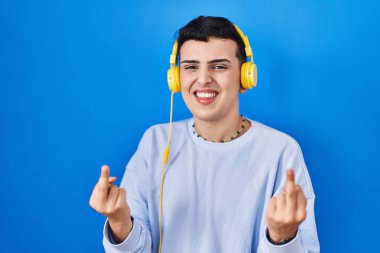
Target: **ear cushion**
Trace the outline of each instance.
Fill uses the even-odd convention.
[[[176,66],[170,68],[167,73],[168,86],[171,91],[176,92],[180,92],[181,90],[180,80],[179,75],[179,68]]]
[[[256,87],[257,83],[257,68],[255,64],[251,62],[245,62],[247,63],[243,63],[241,67],[241,83],[243,88],[248,89],[253,88],[251,87]]]

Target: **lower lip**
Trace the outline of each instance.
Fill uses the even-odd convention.
[[[196,97],[196,99],[199,103],[203,105],[207,105],[211,104],[215,100],[217,96],[216,97],[208,98],[202,98]]]

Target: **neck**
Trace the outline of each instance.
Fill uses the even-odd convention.
[[[236,135],[236,132],[241,129],[242,123],[242,118],[238,112],[231,117],[226,117],[225,119],[211,120],[204,120],[194,117],[194,122],[196,133],[200,135],[203,138],[212,141],[220,142],[222,140],[230,141],[233,136],[233,140],[239,137],[248,130],[250,126],[250,122],[246,119],[244,128],[240,131],[238,135]]]

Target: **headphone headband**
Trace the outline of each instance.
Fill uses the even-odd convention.
[[[173,66],[176,64],[176,59],[178,51],[178,42],[179,41],[175,40],[172,51],[172,54],[170,56],[170,65]]]
[[[252,63],[253,61],[253,56],[252,51],[248,38],[248,36],[244,34],[240,28],[236,25],[234,23],[234,25],[236,29],[236,30],[242,39],[245,46],[245,50],[246,56],[250,58]]]
[[[252,51],[248,38],[248,36],[244,34],[240,28],[236,25],[234,23],[234,26],[239,35],[243,41],[245,48],[245,50],[246,56],[250,58],[251,60],[252,63],[253,61],[253,56]],[[176,39],[173,45],[172,53],[170,56],[170,65],[172,66],[176,64],[176,60],[178,52],[178,42]]]

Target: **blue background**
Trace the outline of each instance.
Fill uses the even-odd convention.
[[[169,56],[176,30],[199,15],[225,16],[238,25],[249,36],[259,70],[259,86],[241,96],[242,114],[290,134],[300,143],[312,180],[317,198],[315,211],[322,252],[380,252],[379,235],[379,148],[379,106],[377,100],[379,93],[379,1],[318,1],[312,0],[230,1],[21,1],[0,0],[0,252],[102,252],[102,231],[104,218],[89,207],[88,201],[102,164],[109,164],[113,175],[121,178],[126,164],[133,153],[144,130],[152,124],[167,122],[169,118],[169,94],[166,81]],[[176,120],[191,117],[180,96],[176,94],[174,114]]]

